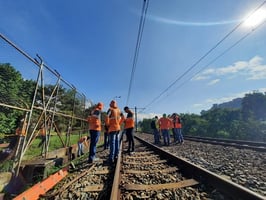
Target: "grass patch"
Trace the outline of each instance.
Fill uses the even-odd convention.
[[[13,165],[13,161],[11,160],[7,160],[3,162],[0,164],[0,172],[8,172],[12,170]]]
[[[23,158],[23,160],[29,160],[37,156],[40,156],[42,152],[42,146],[39,147],[39,145],[41,142],[41,138],[37,137],[32,143],[28,150],[26,152]],[[49,148],[48,151],[50,152],[60,148],[63,148],[64,146],[61,141],[59,137],[56,135],[51,135],[50,138]],[[70,145],[76,144],[79,138],[79,135],[73,135],[75,134],[71,135],[70,136]],[[62,138],[62,139],[65,144],[66,140],[66,135],[63,135]]]

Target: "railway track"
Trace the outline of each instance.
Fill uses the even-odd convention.
[[[171,143],[169,147],[161,146],[161,148],[166,150],[172,153],[177,156],[185,159],[231,181],[257,193],[265,197],[266,200],[266,162],[265,158],[266,156],[265,152],[244,148],[229,146],[225,144],[221,143],[217,144],[212,144],[205,142],[185,140],[185,144],[181,145],[179,144]],[[138,136],[152,143],[154,142],[153,135],[149,134],[141,133],[137,133]]]
[[[185,136],[184,138],[187,140],[199,142],[214,144],[220,144],[224,146],[229,146],[238,148],[249,149],[257,151],[266,152],[266,143],[262,142],[246,141],[240,140],[236,140],[222,139],[205,137],[191,136]]]
[[[136,153],[130,155],[126,154],[123,154],[121,160],[118,164],[117,169],[120,173],[118,175],[118,184],[114,185],[113,192],[112,194],[116,194],[111,197],[111,199],[181,199],[188,198],[197,199],[208,198],[215,199],[215,196],[222,195],[218,193],[214,194],[209,190],[204,190],[200,182],[194,179],[189,175],[185,175],[182,171],[174,162],[170,161],[168,156],[164,156],[161,151],[155,151],[151,148],[138,142]]]
[[[66,199],[109,199],[113,182],[113,178],[115,169],[115,165],[110,165],[104,161],[108,158],[108,150],[97,152],[97,160],[93,163],[88,164],[86,155],[80,158],[77,163],[71,163],[71,166],[69,170],[70,174],[66,178],[45,194],[41,195],[41,199],[59,199],[57,200]]]
[[[87,164],[86,159],[73,164],[69,174],[66,178],[45,194],[40,197],[40,199],[120,199],[128,200],[135,199],[265,199],[265,198],[243,187],[229,181],[223,178],[183,159],[179,158],[168,152],[141,139],[136,137],[136,144],[135,153],[129,154],[120,151],[119,156],[115,165],[110,165],[104,161],[107,160],[109,151],[108,150],[97,152],[97,157],[100,159],[92,164]],[[121,149],[127,144],[121,143]]]

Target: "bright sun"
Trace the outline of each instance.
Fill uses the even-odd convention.
[[[244,25],[244,26],[249,27],[255,27],[260,24],[264,21],[266,20],[266,11],[265,9],[261,9],[259,10],[254,13],[249,17],[245,20]]]

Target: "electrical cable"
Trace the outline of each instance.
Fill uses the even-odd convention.
[[[251,31],[246,34],[238,40],[232,45],[229,47],[224,51],[212,60],[206,65],[204,66],[194,74],[179,85],[174,89],[175,91],[180,88],[186,83],[191,80],[195,77],[201,72],[212,64],[217,60],[228,52],[234,47],[236,46],[245,39],[249,36],[255,31],[259,28],[266,23],[266,21],[265,21],[259,25],[251,30]],[[171,95],[172,93],[169,94],[168,93],[167,97]]]
[[[201,57],[191,66],[182,74],[173,82],[164,90],[156,97],[149,103],[145,106],[145,108],[149,107],[151,105],[157,100],[171,88],[187,74],[193,69],[205,58],[214,50],[226,39],[242,25],[246,20],[247,19],[254,13],[262,7],[266,2],[265,0],[264,2],[257,7],[248,17],[243,20],[228,33],[217,43]]]
[[[138,31],[137,42],[136,44],[134,56],[132,69],[131,74],[129,85],[128,93],[126,103],[127,106],[130,98],[130,96],[131,92],[133,83],[135,71],[136,69],[137,63],[139,52],[141,42],[144,28],[146,16],[149,2],[149,0],[144,0],[142,9],[140,22]]]

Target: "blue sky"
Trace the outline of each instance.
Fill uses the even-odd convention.
[[[149,1],[148,9],[129,99],[127,99],[142,6],[143,0],[120,0],[74,1],[59,0],[53,1],[27,0],[29,1],[0,0],[0,32],[33,57],[38,53],[49,67],[57,70],[65,80],[71,83],[95,103],[99,101],[104,102],[106,111],[111,99],[117,96],[118,105],[123,108],[128,100],[128,107],[145,108],[139,116],[145,116],[166,113],[199,113],[210,108],[212,104],[225,102],[244,95],[244,94],[255,90],[266,92],[266,25],[264,24],[252,32],[252,27],[240,26],[218,45],[219,42],[264,1],[260,0],[205,0],[199,1],[153,0]],[[0,41],[0,63],[8,62],[14,65],[18,63],[9,49]],[[200,59],[216,45],[218,46],[202,59]],[[266,3],[262,8],[265,14]]]

